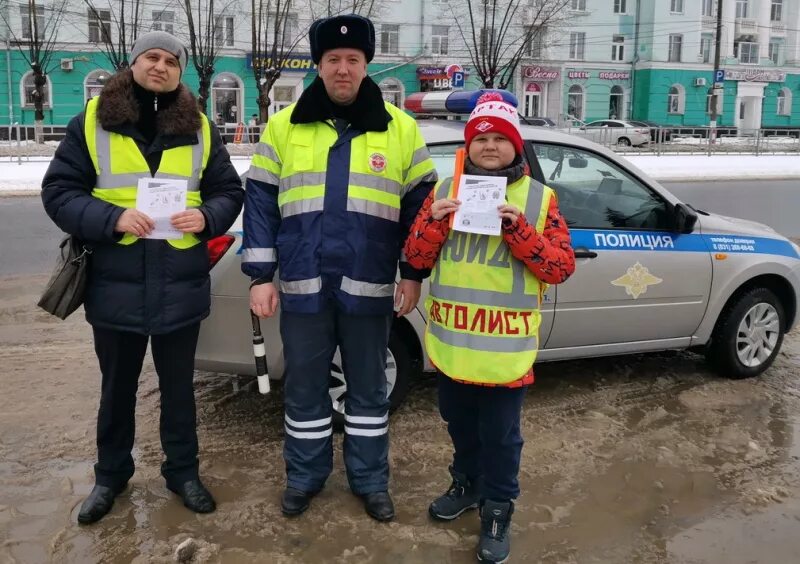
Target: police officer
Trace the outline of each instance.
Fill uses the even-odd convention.
[[[295,104],[272,116],[256,150],[248,176],[244,217],[243,271],[251,277],[250,306],[259,317],[273,316],[281,299],[280,325],[285,357],[285,447],[287,485],[282,498],[282,512],[289,517],[306,511],[313,496],[321,490],[332,468],[332,407],[328,389],[331,362],[338,345],[348,390],[345,411],[344,459],[351,491],[363,498],[367,514],[382,522],[394,518],[394,507],[388,491],[388,403],[385,373],[386,354],[394,304],[402,316],[415,308],[425,272],[412,269],[400,255],[411,223],[436,180],[435,168],[414,119],[383,100],[379,87],[367,76],[367,64],[374,56],[375,38],[372,21],[354,14],[315,20],[310,29],[311,53],[320,74]],[[395,288],[398,260],[401,279]],[[276,284],[273,279],[277,267],[281,280]]]
[[[166,459],[161,469],[168,488],[182,498],[185,507],[203,513],[215,510],[215,502],[198,475],[198,446],[193,388],[194,357],[200,323],[210,312],[209,260],[205,240],[223,234],[238,216],[244,196],[241,183],[216,130],[198,110],[196,98],[179,82],[187,61],[187,50],[176,37],[162,31],[140,35],[130,54],[131,68],[117,73],[106,84],[100,96],[89,101],[84,111],[72,119],[43,180],[42,198],[48,215],[62,230],[88,243],[92,250],[85,304],[86,319],[92,326],[102,377],[97,433],[98,462],[95,466],[95,486],[81,507],[78,518],[82,525],[97,521],[111,510],[115,497],[122,492],[135,471],[132,455],[137,384],[149,340],[161,394],[160,436]],[[152,177],[170,179],[187,186],[187,210],[173,215],[169,224],[183,236],[169,240],[149,239],[155,220],[136,208],[138,180]]]

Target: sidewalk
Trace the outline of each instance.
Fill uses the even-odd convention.
[[[629,156],[625,158],[649,175],[659,181],[689,181],[693,182],[731,180],[779,180],[800,179],[800,158],[796,156],[760,156],[746,155],[736,156],[671,155],[667,156]],[[5,195],[34,194],[40,192],[41,182],[51,159],[43,157],[39,160],[25,161],[21,164],[5,161],[0,163],[0,196]],[[248,171],[250,157],[233,156],[232,161],[239,174]]]

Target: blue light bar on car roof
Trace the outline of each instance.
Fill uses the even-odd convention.
[[[406,109],[415,113],[427,114],[434,113],[444,113],[467,114],[471,113],[481,95],[488,92],[498,92],[506,102],[518,107],[518,100],[513,94],[505,90],[495,89],[484,89],[474,91],[431,92],[410,94],[407,98],[404,105]]]

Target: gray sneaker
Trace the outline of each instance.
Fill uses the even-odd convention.
[[[480,500],[477,481],[472,481],[468,479],[466,475],[456,472],[451,465],[449,469],[453,480],[447,492],[433,501],[429,507],[429,513],[434,519],[449,521],[455,519],[468,510],[477,508]]]
[[[510,551],[510,527],[511,517],[514,511],[514,504],[510,501],[496,501],[488,499],[483,501],[480,511],[481,525],[480,537],[477,552],[478,561],[499,564],[508,562]]]

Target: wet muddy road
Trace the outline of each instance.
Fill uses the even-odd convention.
[[[196,382],[203,477],[220,504],[215,514],[200,516],[190,513],[165,488],[159,474],[158,395],[152,364],[148,360],[140,382],[135,458],[138,472],[110,515],[94,527],[77,526],[77,507],[92,485],[95,416],[99,394],[99,377],[88,328],[80,315],[60,323],[33,306],[45,277],[0,278],[0,562],[172,562],[175,547],[190,536],[198,542],[194,562],[267,562],[472,563],[479,524],[474,512],[449,525],[429,522],[426,504],[448,486],[449,441],[435,405],[435,389],[431,380],[419,381],[391,422],[392,487],[398,511],[396,522],[381,525],[368,518],[345,484],[339,438],[334,474],[307,514],[293,521],[282,518],[277,504],[283,484],[281,390],[263,398],[251,387],[234,394],[229,378],[199,372]],[[699,356],[675,353],[542,365],[525,402],[523,428],[525,443],[521,475],[523,490],[513,522],[513,562],[582,563],[674,562],[679,563],[800,563],[800,341],[800,332],[790,335],[775,366],[761,380],[723,381],[707,370]]]

